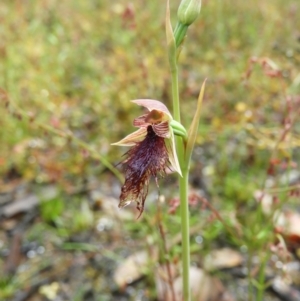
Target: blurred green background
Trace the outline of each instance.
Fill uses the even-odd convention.
[[[119,290],[107,286],[107,280],[97,276],[96,270],[106,279],[110,279],[112,271],[123,258],[149,243],[140,239],[150,236],[154,245],[159,239],[155,226],[156,202],[150,203],[142,219],[136,221],[134,208],[122,210],[134,214],[110,228],[104,233],[97,230],[98,220],[109,215],[102,207],[114,197],[112,204],[116,207],[120,184],[114,175],[102,164],[99,155],[116,166],[125,150],[109,145],[133,131],[132,120],[141,113],[140,107],[131,104],[130,99],[149,98],[161,100],[171,109],[171,89],[164,27],[165,3],[161,1],[49,0],[2,0],[0,4],[0,86],[1,90],[0,117],[0,192],[13,202],[20,185],[26,185],[26,193],[37,195],[39,200],[35,217],[22,232],[22,246],[35,241],[47,251],[31,260],[21,249],[19,263],[0,280],[0,300],[9,300],[33,284],[38,271],[29,272],[32,265],[49,260],[57,252],[57,258],[67,256],[70,262],[80,253],[92,252],[99,267],[94,269],[89,261],[81,271],[82,291],[70,279],[68,300],[114,300],[110,292]],[[295,209],[298,198],[290,194],[289,183],[280,181],[280,177],[292,169],[298,172],[300,137],[299,113],[300,105],[300,6],[298,0],[246,1],[213,0],[203,1],[200,18],[190,27],[180,58],[180,92],[182,104],[182,123],[188,128],[192,118],[201,84],[207,78],[201,123],[191,173],[193,189],[201,189],[234,230],[237,219],[242,233],[236,238],[217,220],[212,220],[204,227],[203,223],[209,216],[208,211],[192,210],[191,225],[198,226],[204,241],[193,246],[196,261],[216,246],[230,245],[236,248],[243,246],[260,254],[274,241],[272,219],[262,227],[266,219],[260,209],[256,209],[255,191],[262,189],[272,180],[271,188],[285,187],[272,195],[280,200],[279,207],[286,203]],[[11,245],[11,235],[31,209],[13,216],[0,216],[3,230],[0,236],[0,267],[4,268]],[[180,229],[178,211],[176,216],[164,218],[163,223],[172,238]],[[142,291],[146,290],[144,300],[156,300],[151,275],[145,284],[140,284]],[[162,182],[162,192],[169,198],[175,197],[173,177]],[[179,1],[171,1],[171,13],[174,27]],[[101,299],[84,297],[90,289],[101,293]],[[109,275],[101,274],[102,259],[109,268]],[[60,283],[62,273],[56,272],[51,279]],[[174,248],[169,255],[173,259],[181,252]],[[46,294],[41,294],[29,300],[44,300]],[[96,256],[99,243],[106,251]],[[78,139],[88,144],[89,150],[77,143]],[[133,293],[123,300],[137,300]],[[20,119],[20,112],[31,117]],[[73,139],[61,133],[71,133]],[[101,196],[91,198],[97,191]],[[162,210],[168,212],[168,204]]]

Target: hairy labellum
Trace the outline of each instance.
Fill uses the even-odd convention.
[[[129,146],[132,148],[125,154],[126,158],[122,163],[124,167],[125,175],[125,182],[121,190],[119,207],[123,207],[133,202],[137,202],[137,208],[141,215],[144,209],[144,204],[147,196],[149,183],[151,176],[155,178],[157,185],[157,177],[165,175],[167,168],[182,175],[180,165],[177,157],[175,143],[173,127],[175,122],[166,106],[162,102],[151,99],[138,99],[132,101],[138,105],[145,107],[148,111],[147,113],[134,119],[133,124],[138,129],[112,145]]]
[[[137,208],[140,212],[140,216],[144,209],[144,205],[148,191],[148,187],[151,176],[155,177],[156,180],[158,175],[162,176],[165,175],[166,169],[169,165],[168,152],[165,143],[164,138],[157,136],[152,127],[148,125],[146,137],[142,141],[138,142],[125,154],[128,157],[123,161],[125,173],[125,182],[121,191],[119,207],[124,207],[133,201],[137,202]]]

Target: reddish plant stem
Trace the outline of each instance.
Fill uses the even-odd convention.
[[[158,201],[158,224],[161,237],[162,241],[163,250],[164,254],[168,254],[169,252],[167,246],[165,233],[164,228],[162,222],[162,217],[161,208],[159,200]],[[169,283],[173,301],[176,301],[176,297],[174,289],[172,273],[171,272],[171,268],[169,259],[165,257],[167,271],[168,277],[168,283]]]

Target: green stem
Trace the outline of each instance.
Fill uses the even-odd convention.
[[[182,170],[182,176],[179,180],[180,196],[180,205],[181,223],[182,245],[182,267],[183,289],[183,300],[188,301],[190,300],[190,277],[189,273],[190,265],[190,246],[189,223],[189,215],[188,192],[188,186],[189,170],[186,168]]]
[[[189,160],[185,160],[185,150],[183,141],[181,137],[176,136],[176,145],[178,158],[180,165],[183,177],[179,176],[180,204],[181,223],[182,245],[182,267],[183,289],[183,300],[187,301],[191,301],[190,290],[190,278],[189,274],[190,264],[190,251],[189,218],[188,194]],[[173,116],[176,121],[180,123],[181,122],[180,113],[179,89],[178,84],[178,70],[176,52],[171,50],[169,53],[169,58],[172,82],[173,111]]]
[[[180,123],[181,123],[180,112],[179,90],[178,83],[178,74],[177,59],[172,54],[172,58],[170,58],[170,65],[172,81],[172,88],[173,108],[173,116],[176,121]],[[177,155],[180,157],[180,154]]]
[[[265,283],[266,281],[266,276],[265,278],[266,272],[266,268],[268,261],[270,257],[270,251],[267,251],[265,255],[264,253],[264,258],[263,258],[259,273],[259,277],[258,279],[259,283],[257,295],[257,301],[263,301],[264,299],[264,294],[266,290],[267,284]]]
[[[251,276],[252,269],[252,262],[253,258],[252,251],[251,249],[248,254],[247,266],[247,270],[248,286],[248,301],[253,301],[253,292],[252,275]]]
[[[174,32],[175,42],[176,40],[176,46],[179,47],[181,45],[185,38],[187,32],[188,26],[183,24],[179,22],[176,25]]]

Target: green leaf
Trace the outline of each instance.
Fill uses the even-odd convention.
[[[186,162],[190,162],[191,155],[193,150],[197,135],[199,125],[201,110],[204,93],[206,81],[206,78],[202,85],[199,95],[198,100],[197,107],[192,123],[188,132],[188,136],[186,148]]]
[[[167,0],[166,17],[166,21],[165,19],[166,25],[166,35],[167,45],[169,56],[169,60],[174,60],[175,57],[175,61],[170,61],[170,66],[176,65],[176,44],[174,36],[170,18],[170,13],[169,0]]]

